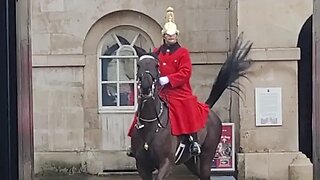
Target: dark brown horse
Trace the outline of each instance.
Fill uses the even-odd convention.
[[[138,80],[139,102],[137,114],[138,118],[138,122],[132,132],[132,137],[131,142],[133,155],[136,160],[136,166],[140,175],[143,180],[153,180],[153,172],[156,168],[159,172],[155,174],[155,179],[159,180],[166,179],[169,175],[173,166],[177,164],[177,148],[180,143],[180,138],[172,136],[170,124],[168,117],[168,108],[165,103],[165,99],[161,99],[158,95],[160,88],[158,81],[159,75],[158,66],[158,62],[156,58],[149,55],[142,57],[138,64],[137,76]],[[212,111],[210,111],[205,128],[201,129],[198,133],[198,140],[201,145],[201,154],[197,157],[193,157],[189,154],[184,154],[179,163],[184,163],[191,172],[202,180],[210,180],[212,161],[215,155],[216,149],[221,137],[222,124],[218,116]],[[239,37],[231,54],[224,63],[212,88],[206,103],[211,109],[226,88],[236,91],[240,89],[233,83],[240,77],[245,75],[245,71],[250,67],[250,61],[246,57],[251,48],[252,43],[247,43],[243,45]]]

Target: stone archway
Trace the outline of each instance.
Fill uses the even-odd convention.
[[[121,11],[117,11],[106,15],[99,19],[89,30],[84,41],[83,48],[83,52],[85,57],[84,76],[84,95],[83,99],[84,113],[84,140],[86,145],[86,149],[94,150],[94,156],[87,155],[88,173],[96,173],[104,171],[130,169],[134,168],[134,162],[130,159],[127,158],[124,151],[129,142],[126,133],[133,114],[132,112],[120,113],[122,112],[103,114],[105,113],[99,113],[98,94],[98,60],[101,53],[101,43],[106,34],[112,31],[118,27],[132,27],[142,32],[150,37],[152,42],[155,46],[161,43],[161,26],[154,20],[150,17],[142,13],[134,11],[125,10]],[[116,142],[113,140],[116,136],[117,138]],[[109,129],[105,129],[106,125]]]
[[[161,30],[161,26],[155,21],[151,18],[139,12],[125,10],[127,11],[119,11],[108,14],[98,20],[90,29],[84,41],[83,48],[83,52],[85,56],[84,79],[84,88],[85,92],[84,101],[84,107],[87,109],[97,109],[97,91],[96,87],[97,77],[96,69],[97,65],[96,63],[97,57],[97,51],[100,41],[107,32],[114,28],[118,26],[133,26],[139,28],[151,37],[154,43],[161,42],[161,36],[159,35]]]

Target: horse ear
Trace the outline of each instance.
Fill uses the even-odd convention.
[[[138,57],[140,57],[145,54],[146,54],[146,50],[145,50],[142,48],[135,45],[133,46],[137,53]]]

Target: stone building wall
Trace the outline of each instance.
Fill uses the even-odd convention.
[[[159,46],[161,42],[160,30],[164,20],[165,9],[169,6],[174,6],[176,21],[181,32],[179,42],[190,49],[193,64],[192,87],[199,100],[205,100],[211,85],[235,38],[240,32],[244,31],[244,38],[254,42],[253,49],[250,55],[255,62],[251,70],[250,81],[240,80],[244,87],[244,100],[239,100],[235,95],[230,102],[230,92],[226,91],[214,109],[225,122],[235,122],[236,128],[237,166],[240,179],[287,179],[289,165],[298,153],[297,62],[300,58],[300,52],[297,46],[297,41],[302,25],[312,13],[312,1],[292,0],[240,0],[168,1],[124,0],[112,1],[98,0],[94,1],[82,0],[33,0],[32,5],[32,44],[34,105],[35,173],[56,172],[77,172],[82,171],[95,174],[109,169],[134,169],[134,160],[125,156],[125,150],[129,143],[126,133],[131,121],[133,112],[119,113],[101,113],[98,106],[97,65],[99,48],[104,35],[117,27],[126,25],[138,28],[150,37],[154,46]],[[283,104],[283,125],[274,127],[256,127],[255,122],[255,114],[254,91],[255,87],[281,87]]]
[[[299,154],[298,129],[298,80],[297,61],[300,60],[300,50],[297,46],[299,34],[304,23],[312,14],[312,1],[290,0],[279,1],[271,0],[263,0],[261,1],[249,0],[238,1],[238,16],[239,32],[244,31],[245,33],[244,38],[254,41],[253,50],[250,55],[255,62],[251,70],[253,72],[248,76],[252,82],[242,81],[245,86],[245,100],[239,104],[240,123],[239,142],[241,151],[238,155],[238,159],[239,179],[288,179],[288,167]],[[257,87],[259,88],[280,87],[282,92],[282,125],[278,126],[270,126],[256,127],[255,95],[254,92]]]
[[[173,6],[175,10],[175,18],[181,33],[179,37],[180,43],[189,48],[192,57],[194,70],[192,80],[194,91],[202,102],[207,97],[209,90],[221,64],[226,58],[230,43],[230,2],[225,0],[187,1],[151,1],[141,0],[129,1],[125,0],[113,1],[99,0],[95,1],[81,0],[33,0],[32,5],[32,18],[31,23],[33,71],[34,119],[35,159],[35,173],[44,173],[58,170],[62,172],[84,171],[95,174],[110,169],[134,169],[133,159],[125,157],[125,151],[129,143],[129,139],[126,135],[134,112],[118,113],[104,113],[99,111],[98,101],[97,66],[100,45],[104,36],[113,29],[122,26],[130,26],[139,29],[150,37],[154,46],[159,46],[162,42],[160,33],[164,20],[165,11],[168,6]],[[227,91],[220,100],[216,110],[224,121],[229,121],[229,92]]]

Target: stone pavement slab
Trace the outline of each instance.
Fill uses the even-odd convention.
[[[142,179],[138,176],[136,175],[119,175],[101,176],[97,176],[79,175],[72,175],[70,176],[64,176],[46,177],[36,177],[35,180],[138,180]],[[168,179],[170,180],[181,180],[179,179],[188,180],[197,180],[197,178],[193,176],[173,176]],[[231,176],[215,176],[211,177],[211,180],[235,180],[235,178]]]

